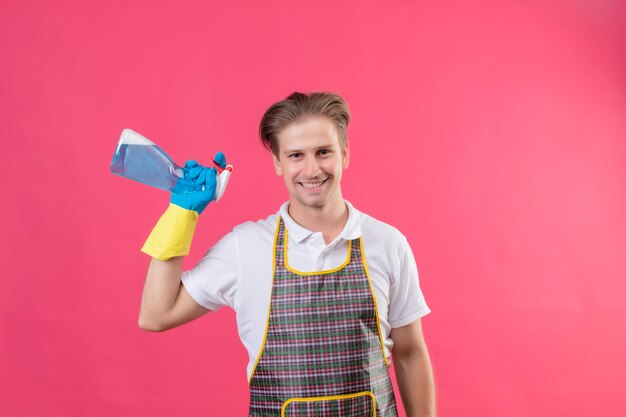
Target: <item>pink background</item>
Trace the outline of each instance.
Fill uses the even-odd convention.
[[[120,131],[128,126],[153,139],[181,163],[187,158],[208,159],[222,149],[236,168],[226,196],[203,214],[186,267],[190,268],[215,241],[237,223],[274,213],[287,196],[255,134],[265,107],[294,91],[332,90],[343,95],[352,107],[352,162],[343,181],[344,196],[362,210],[401,229],[413,247],[424,292],[433,313],[422,320],[436,376],[440,416],[626,416],[626,256],[626,8],[621,0],[574,1],[302,2],[3,1],[0,10],[0,123],[3,181],[0,310],[0,416],[243,416],[247,411],[246,354],[237,338],[233,312],[224,310],[167,333],[155,334],[139,331],[136,322],[148,257],[138,250],[169,201],[166,193],[109,174],[109,165]]]

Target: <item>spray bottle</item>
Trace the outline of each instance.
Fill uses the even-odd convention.
[[[171,192],[179,179],[183,177],[183,169],[179,166],[158,146],[143,136],[130,129],[123,129],[110,168],[112,173],[158,188]],[[233,168],[230,164],[223,168],[213,161],[214,165],[218,172],[216,179],[215,201],[219,200],[224,193]]]

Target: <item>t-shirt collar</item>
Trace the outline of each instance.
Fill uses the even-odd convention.
[[[361,223],[362,215],[349,201],[345,200],[344,201],[348,209],[348,219],[344,228],[339,237],[345,240],[352,240],[362,236],[361,227]],[[289,202],[285,202],[279,209],[279,214],[283,220],[291,238],[299,243],[307,238],[315,232],[305,228],[292,219],[288,212]]]

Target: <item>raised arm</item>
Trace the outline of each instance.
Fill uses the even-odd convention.
[[[181,281],[183,257],[176,257],[165,261],[153,258],[150,263],[144,285],[138,323],[139,327],[144,330],[157,332],[167,330],[193,320],[211,311],[197,303],[188,293]]]
[[[216,169],[203,167],[194,161],[187,161],[183,170],[183,177],[177,183],[172,193],[169,207],[152,231],[142,250],[153,258],[150,263],[144,285],[138,324],[141,329],[149,331],[163,331],[195,319],[210,311],[196,302],[188,293],[181,281],[183,257],[188,254],[199,215],[215,197],[216,181]],[[224,154],[218,153],[214,160],[222,169],[226,166]]]

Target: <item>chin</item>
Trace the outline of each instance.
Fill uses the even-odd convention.
[[[299,204],[305,207],[316,208],[321,208],[325,206],[328,202],[328,198],[303,198],[299,196],[296,196],[296,200],[297,200]]]
[[[326,205],[326,201],[314,200],[315,201],[307,200],[299,200],[302,205],[313,208],[321,208],[325,206]]]

